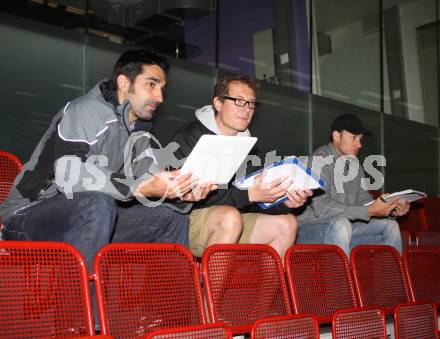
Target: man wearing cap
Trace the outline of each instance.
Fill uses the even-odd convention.
[[[409,209],[409,203],[401,201],[397,198],[387,203],[380,198],[375,199],[369,206],[363,204],[371,202],[372,198],[368,191],[361,184],[365,175],[361,165],[356,157],[362,146],[363,137],[372,134],[363,124],[359,118],[349,113],[336,117],[331,126],[330,144],[319,147],[313,154],[312,162],[308,164],[320,172],[321,178],[325,180],[326,184],[324,191],[312,198],[310,203],[298,218],[300,222],[297,243],[314,243],[335,244],[341,247],[348,256],[352,247],[361,244],[382,244],[394,246],[401,254],[402,248],[400,232],[398,223],[389,217],[396,217],[406,214]]]

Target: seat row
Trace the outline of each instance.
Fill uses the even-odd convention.
[[[401,230],[402,243],[404,248],[408,246],[416,245],[427,246],[440,246],[440,231],[417,231],[413,233],[407,231]]]
[[[410,212],[403,216],[398,218],[397,220],[399,223],[401,230],[407,231],[414,234],[418,231],[440,231],[440,219],[438,218],[438,214],[440,207],[440,197],[429,196],[412,204]]]
[[[89,281],[94,281],[98,316],[103,336],[110,335],[116,338],[136,338],[155,335],[154,331],[189,326],[215,324],[201,330],[215,332],[227,337],[232,333],[252,333],[257,338],[274,338],[268,332],[279,333],[285,327],[289,332],[303,328],[316,329],[318,323],[334,322],[333,331],[352,323],[348,328],[365,330],[363,326],[369,322],[357,312],[364,312],[367,318],[373,313],[380,317],[393,313],[397,304],[418,301],[440,302],[440,248],[428,247],[409,247],[402,258],[394,248],[387,246],[358,246],[352,250],[349,263],[343,251],[338,247],[331,245],[293,245],[286,254],[284,266],[276,251],[266,245],[215,245],[207,248],[200,265],[185,247],[171,244],[110,244],[100,250],[94,261],[93,273],[89,275],[84,259],[76,249],[64,243],[4,241],[0,243],[0,332],[2,338],[29,338],[90,336],[96,334]],[[413,327],[428,326],[436,334],[436,309],[430,303],[423,307],[419,304],[399,306],[422,308],[430,322],[414,321]],[[258,337],[254,324],[260,324],[263,335]],[[337,337],[348,338],[348,332],[345,328]],[[200,282],[199,265],[203,279],[204,295]],[[196,333],[194,327],[187,333]],[[279,316],[288,318],[275,321]],[[408,335],[399,338],[414,338]],[[210,337],[206,333],[200,337]]]

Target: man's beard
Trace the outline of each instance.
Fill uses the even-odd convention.
[[[136,115],[138,119],[145,120],[151,120],[153,117],[155,112],[158,105],[158,103],[157,102],[153,100],[149,100],[142,109],[142,107],[139,111],[135,111],[135,115]],[[154,109],[152,109],[147,106],[152,105],[156,108]]]
[[[153,118],[155,111],[156,110],[150,110],[148,111],[143,111],[140,113],[135,113],[138,118],[138,119],[143,120],[151,120]]]

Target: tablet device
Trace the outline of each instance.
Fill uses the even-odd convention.
[[[201,183],[209,182],[213,184],[228,184],[250,151],[257,141],[257,137],[233,136],[203,135],[199,140],[186,160],[181,169],[181,175],[190,172],[199,179]]]

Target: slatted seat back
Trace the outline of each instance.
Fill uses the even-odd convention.
[[[332,245],[304,245],[294,245],[287,250],[285,262],[290,293],[292,297],[295,313],[308,313],[315,314],[320,322],[330,322],[335,311],[346,308],[351,308],[357,306],[357,301],[353,282],[351,276],[348,261],[344,253],[338,246]]]
[[[84,260],[80,253],[73,247],[64,243],[52,242],[22,241],[0,241],[0,338],[65,338],[69,337],[94,335],[94,326],[87,268]]]
[[[291,314],[291,308],[281,260],[275,250],[267,245],[233,244],[225,244],[221,245],[213,245],[206,249],[202,258],[203,272],[209,312],[212,321],[220,321],[232,326],[235,333],[242,330],[248,332],[256,320],[267,317]]]
[[[360,245],[352,249],[350,257],[350,261],[357,292],[361,306],[370,306],[383,307],[387,313],[392,313],[396,304],[407,302],[411,300],[410,293],[407,280],[403,270],[402,260],[398,252],[392,246],[378,245]]]
[[[130,338],[144,336],[154,330],[170,327],[177,327],[204,324],[205,320],[201,292],[199,271],[189,250],[182,246],[171,244],[137,244],[113,243],[101,248],[94,260],[94,270],[96,277],[96,285],[99,313],[103,334],[110,335],[116,338]]]

